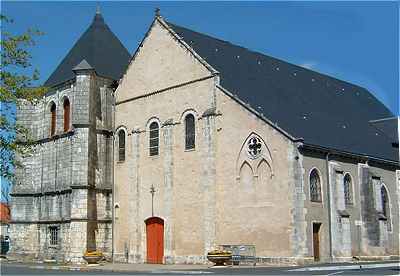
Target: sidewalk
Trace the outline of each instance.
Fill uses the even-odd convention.
[[[324,271],[345,270],[351,270],[364,269],[383,268],[394,267],[398,269],[400,268],[400,264],[399,262],[395,262],[391,261],[393,262],[375,263],[351,263],[343,264],[331,265],[317,266],[313,266],[298,268],[287,270],[290,271],[294,272],[311,271]]]
[[[304,266],[281,267],[264,265],[261,264],[256,266],[235,266],[217,267],[210,265],[174,264],[169,265],[159,264],[138,264],[116,263],[103,263],[95,265],[81,264],[83,265],[71,264],[39,263],[8,262],[3,259],[1,263],[7,263],[14,266],[26,266],[30,268],[39,269],[57,270],[95,272],[144,272],[157,273],[179,271],[196,271],[204,273],[213,273],[210,271],[217,269],[235,269],[246,268],[263,269],[261,268],[281,269],[294,272],[309,271],[347,270],[360,269],[360,265],[364,269],[388,267],[394,267],[399,268],[399,261],[368,262],[350,263],[333,263],[315,264]]]
[[[325,270],[333,268],[340,268],[345,267],[345,269],[357,269],[361,266],[366,269],[370,268],[385,267],[398,267],[400,264],[398,260],[389,260],[387,261],[365,261],[357,262],[335,263],[318,263],[301,266],[280,266],[264,264],[257,264],[256,266],[250,265],[216,267],[211,264],[171,264],[168,265],[164,264],[143,264],[121,263],[106,263],[94,266],[88,265],[83,265],[79,266],[70,265],[70,267],[78,267],[108,271],[119,271],[123,272],[130,271],[163,271],[186,270],[199,270],[218,269],[222,268],[229,269],[252,268],[286,268],[289,270],[303,269],[312,271],[317,270]]]
[[[204,270],[208,269],[211,265],[203,265],[181,264],[182,265],[174,264],[169,265],[159,264],[145,264],[110,263],[101,264],[96,266],[86,265],[78,266],[88,268],[91,270],[99,270],[119,272],[138,271],[162,271],[169,270],[167,271],[173,270],[171,271],[178,270],[200,270],[204,269]]]
[[[13,261],[6,261],[3,259],[0,263],[12,265],[12,266],[27,267],[35,269],[57,270],[76,271],[83,271],[124,272],[153,272],[172,271],[195,270],[207,270],[211,265],[198,265],[184,264],[180,265],[176,264],[169,265],[159,264],[145,264],[111,263],[102,263],[94,265],[88,264],[67,264],[45,263],[25,263]]]

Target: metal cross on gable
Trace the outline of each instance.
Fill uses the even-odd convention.
[[[253,155],[251,156],[255,157],[260,153],[262,145],[258,138],[254,137],[250,139],[248,143],[248,147],[250,155]]]

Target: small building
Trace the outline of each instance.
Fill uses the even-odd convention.
[[[255,245],[258,262],[281,263],[300,263],[318,261],[350,261],[354,255],[366,259],[387,259],[399,255],[399,200],[400,170],[398,153],[391,140],[377,131],[369,122],[378,119],[393,117],[392,113],[366,89],[286,62],[168,22],[157,14],[132,59],[116,91],[115,122],[114,179],[115,214],[114,235],[115,260],[125,262],[174,263],[205,263],[207,253],[219,245]],[[397,137],[397,128],[392,131]]]

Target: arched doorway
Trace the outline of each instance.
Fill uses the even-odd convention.
[[[157,217],[152,217],[145,220],[146,226],[147,252],[147,263],[158,264],[163,264],[164,242],[164,222],[161,218]]]

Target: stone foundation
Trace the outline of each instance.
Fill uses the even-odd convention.
[[[86,263],[82,257],[86,249],[86,222],[70,222],[72,223],[54,224],[12,224],[10,228],[10,234],[12,238],[9,254],[10,258],[23,261],[48,260],[53,260],[59,263]],[[111,259],[111,223],[98,223],[98,229],[96,232],[96,237],[97,249],[103,253],[107,259]],[[59,227],[59,241],[58,245],[49,245],[49,229],[50,225]]]

